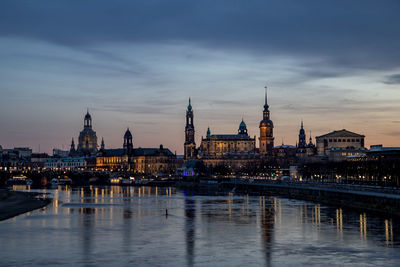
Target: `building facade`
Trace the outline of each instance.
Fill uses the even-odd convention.
[[[151,175],[160,175],[175,174],[177,168],[176,163],[176,156],[169,150],[160,145],[160,148],[138,148],[133,150],[133,164],[135,173],[139,173]]]
[[[239,126],[238,133],[236,134],[219,134],[211,135],[210,129],[208,128],[206,136],[207,137],[202,139],[200,148],[201,154],[201,158],[210,157],[215,157],[238,156],[256,152],[255,142],[255,138],[256,137],[252,138],[248,135],[246,123],[242,120]]]
[[[44,164],[44,168],[48,169],[57,170],[73,170],[82,169],[86,168],[87,164],[86,159],[83,157],[69,157],[65,158],[48,158]]]
[[[176,171],[176,156],[170,150],[163,147],[161,144],[159,148],[133,148],[133,138],[132,134],[128,128],[124,135],[123,148],[113,149],[105,149],[103,144],[96,157],[96,169],[101,170],[124,171],[128,171],[146,175],[159,175],[174,174]]]
[[[251,138],[248,134],[247,127],[243,119],[239,125],[238,134],[217,134],[211,135],[210,129],[207,130],[206,138],[202,138],[201,145],[199,149],[199,157],[207,167],[214,167],[222,165],[227,166],[234,169],[247,167],[249,164],[253,164],[257,156],[256,153],[256,138]]]
[[[317,154],[320,156],[328,156],[329,160],[336,161],[344,160],[350,156],[358,156],[363,153],[365,154],[366,150],[364,146],[364,140],[365,136],[357,133],[351,132],[345,129],[342,130],[334,131],[330,133],[316,137]]]

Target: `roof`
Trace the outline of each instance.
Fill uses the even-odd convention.
[[[169,149],[163,148],[164,149],[156,148],[137,148],[133,149],[133,155],[136,156],[153,156],[160,155],[163,153],[168,156],[172,156],[174,155]],[[116,149],[108,149],[100,150],[101,155],[98,156],[101,156],[107,157],[116,156],[121,156],[125,155],[124,149],[123,148],[120,148]]]
[[[66,158],[48,158],[46,162],[50,163],[53,162],[53,163],[56,162],[82,162],[86,159],[83,157],[75,157],[77,158],[72,157],[68,157]]]
[[[120,148],[116,149],[107,149],[101,150],[102,156],[109,156],[107,157],[116,156],[123,156],[124,154],[124,149]]]
[[[163,153],[164,153],[167,155],[171,156],[175,155],[168,149],[164,148],[162,150],[159,148],[136,148],[138,149],[133,149],[133,154],[136,156],[152,156],[159,155]]]
[[[275,149],[286,148],[294,148],[292,149],[296,148],[296,146],[290,145],[279,145],[281,146],[276,146]]]
[[[370,148],[369,152],[385,152],[396,151],[400,151],[400,147],[384,147],[381,145],[371,145]]]
[[[351,132],[345,129],[342,130],[334,131],[324,135],[318,136],[315,138],[330,137],[355,137],[362,138],[366,136],[358,134],[357,133]]]
[[[211,135],[210,138],[211,139],[220,139],[229,140],[246,139],[253,139],[248,136],[249,135],[243,134],[219,134],[215,135]]]

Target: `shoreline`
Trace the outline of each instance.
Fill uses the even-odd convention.
[[[52,200],[48,198],[42,198],[38,197],[38,194],[25,192],[6,190],[8,189],[0,189],[0,222],[22,214],[47,206]]]

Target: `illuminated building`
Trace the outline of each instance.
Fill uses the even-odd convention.
[[[161,144],[159,148],[138,148],[133,150],[133,158],[134,172],[139,173],[157,175],[174,174],[176,170],[176,157],[169,149],[165,149]]]
[[[259,125],[260,130],[259,145],[259,152],[261,156],[261,157],[266,158],[271,157],[274,149],[274,145],[273,128],[274,128],[273,123],[270,119],[270,115],[269,106],[267,102],[267,87],[265,87],[265,103],[263,113],[263,118],[260,122],[260,127]]]
[[[46,169],[61,170],[75,170],[81,168],[85,168],[87,164],[86,165],[86,161],[84,157],[70,157],[66,158],[50,158],[45,161],[44,166]]]
[[[343,129],[343,130],[334,131],[330,133],[316,137],[317,153],[320,156],[327,156],[330,161],[338,161],[343,160],[349,157],[355,156],[359,156],[365,154],[366,150],[364,147],[364,140],[365,136],[355,133]]]
[[[124,135],[123,148],[113,149],[104,149],[104,144],[98,153],[96,159],[96,168],[106,170],[124,170],[149,175],[162,175],[175,173],[176,169],[176,157],[169,149],[165,149],[161,144],[159,148],[133,148],[133,136],[128,128]]]
[[[184,154],[184,158],[185,160],[194,159],[196,158],[196,151],[195,136],[195,132],[193,120],[193,112],[191,104],[191,100],[189,97],[189,102],[186,113],[186,120],[185,133]]]
[[[97,154],[96,159],[96,168],[100,169],[119,170],[129,170],[127,171],[133,170],[132,162],[133,150],[133,138],[129,128],[125,131],[124,137],[123,148],[113,149],[105,149],[104,140],[102,140],[102,144],[101,148]]]
[[[256,157],[256,146],[255,148],[256,138],[252,138],[248,135],[246,123],[242,120],[239,126],[238,133],[236,134],[219,134],[211,135],[210,129],[208,127],[206,138],[202,139],[199,151],[200,158],[204,163],[207,166],[230,165],[231,168],[242,168],[249,164],[249,160],[253,161]]]
[[[242,118],[237,134],[215,134],[211,135],[210,129],[207,130],[206,138],[202,138],[200,147],[196,149],[194,134],[193,116],[193,112],[190,100],[186,113],[185,142],[184,145],[184,157],[185,161],[196,159],[200,160],[208,167],[223,166],[234,170],[254,167],[261,160],[270,160],[273,156],[274,148],[273,123],[270,119],[269,107],[267,101],[267,90],[265,90],[265,101],[263,114],[263,118],[260,123],[260,136],[259,140],[260,144],[259,154],[256,148],[256,137],[252,138],[248,134],[246,125]]]

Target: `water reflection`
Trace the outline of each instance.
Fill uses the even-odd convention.
[[[117,186],[72,188],[68,186],[60,186],[55,190],[47,190],[53,194],[53,202],[46,209],[36,211],[0,223],[0,239],[10,241],[0,243],[0,256],[4,265],[39,264],[49,258],[59,259],[61,264],[109,265],[113,263],[107,261],[113,254],[117,257],[115,265],[161,265],[212,265],[217,262],[223,262],[229,265],[295,265],[312,262],[308,265],[339,264],[346,262],[354,262],[356,256],[359,265],[391,265],[399,259],[399,225],[396,219],[330,207],[314,203],[269,196],[257,196],[226,194],[202,195],[192,191],[181,191],[171,187],[123,187]],[[35,191],[25,186],[19,190]],[[23,235],[20,229],[24,229],[27,234]],[[166,208],[170,212],[165,216]]]
[[[265,198],[266,197],[261,197],[261,210],[262,214],[261,218],[262,238],[262,246],[264,250],[265,260],[265,265],[267,266],[271,266],[272,258],[273,237],[274,223],[276,220],[275,218],[276,214],[275,209],[272,208],[271,205],[266,205]],[[273,198],[274,202],[275,204],[276,202],[276,198]]]
[[[193,266],[194,264],[194,260],[195,240],[195,223],[196,205],[196,201],[190,197],[186,196],[185,197],[185,226],[186,254],[187,265],[189,266]]]

